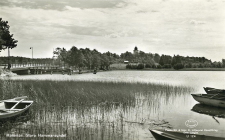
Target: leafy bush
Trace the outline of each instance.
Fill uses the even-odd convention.
[[[137,65],[126,65],[126,69],[144,69],[144,64],[139,64]]]
[[[169,69],[172,68],[171,64],[166,64],[162,67]]]
[[[180,63],[176,63],[178,64],[175,64],[173,68],[176,70],[183,69],[184,67],[184,65]]]
[[[156,65],[152,65],[152,68],[156,68]]]
[[[161,69],[163,67],[161,65],[157,65],[157,69]]]
[[[127,64],[129,65],[126,65],[126,69],[131,69],[131,65]]]
[[[150,64],[146,64],[145,67],[146,68],[151,68],[151,65]]]
[[[138,64],[137,69],[144,69],[144,64]]]

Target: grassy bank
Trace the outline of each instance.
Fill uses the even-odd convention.
[[[15,76],[17,74],[10,72],[12,71],[8,71],[10,70],[0,68],[0,77],[9,76]]]
[[[135,139],[140,135],[132,131],[136,129],[136,125],[144,124],[142,120],[146,119],[145,113],[150,113],[152,109],[155,111],[163,104],[171,103],[171,98],[177,96],[186,95],[190,93],[193,89],[183,86],[174,86],[163,84],[145,83],[147,84],[139,83],[105,82],[59,81],[29,81],[17,80],[13,81],[9,80],[2,80],[0,83],[0,96],[3,99],[13,98],[19,96],[28,96],[30,100],[34,100],[35,102],[26,118],[28,120],[24,123],[4,123],[1,130],[2,137],[12,132],[22,134],[48,134],[50,135],[65,134],[67,139],[94,140],[105,139],[109,140],[124,139]],[[147,108],[149,112],[145,112]]]
[[[113,103],[123,104],[127,104],[135,100],[135,94],[140,92],[146,94],[155,94],[156,92],[171,93],[175,94],[190,89],[186,87],[169,86],[165,84],[143,83],[137,83],[103,82],[99,82],[77,81],[35,81],[15,80],[17,81],[9,80],[2,80],[0,83],[0,96],[4,99],[13,98],[17,96],[27,96],[38,104],[62,106],[89,106],[98,104],[102,103],[106,103],[110,104]]]

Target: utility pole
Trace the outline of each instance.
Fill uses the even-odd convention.
[[[10,51],[8,46],[8,67],[9,71],[11,67],[10,60]]]
[[[30,47],[31,50],[32,48],[32,65],[33,63],[33,47]]]
[[[33,47],[30,47],[31,50],[32,48],[32,60],[33,58]]]

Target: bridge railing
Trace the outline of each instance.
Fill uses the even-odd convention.
[[[39,66],[48,67],[52,66],[57,67],[61,67],[63,66],[51,64],[38,64],[34,63],[36,64],[32,63],[20,64],[16,63],[12,63],[11,66],[11,68],[15,68],[26,67],[41,67]],[[0,68],[8,68],[8,64],[0,64]]]

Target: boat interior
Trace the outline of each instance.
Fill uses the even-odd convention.
[[[1,102],[0,105],[0,110],[3,111],[7,111],[5,110],[10,111],[15,110],[13,111],[20,110],[26,108],[26,107],[31,105],[33,102],[34,101],[21,101],[23,102],[17,101],[3,101],[5,102]]]

